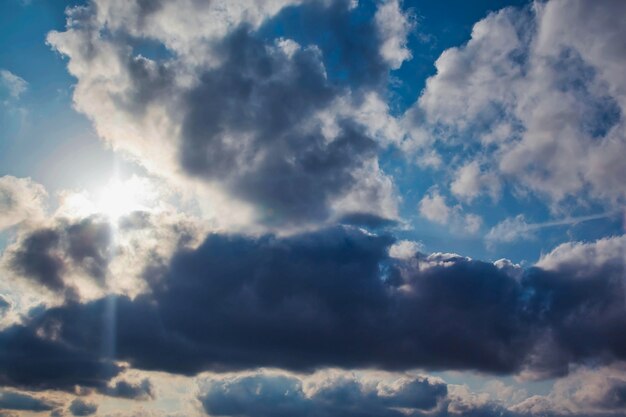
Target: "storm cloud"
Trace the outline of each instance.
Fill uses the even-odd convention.
[[[569,364],[626,359],[624,288],[623,236],[583,246],[596,266],[572,271],[563,259],[568,247],[559,248],[541,262],[543,267],[522,268],[503,261],[488,263],[450,254],[417,255],[407,259],[390,258],[387,251],[394,239],[384,235],[376,236],[347,226],[281,238],[269,235],[257,238],[234,235],[212,234],[196,249],[181,250],[166,268],[148,269],[152,274],[150,291],[132,300],[120,295],[85,303],[74,302],[33,315],[26,324],[7,329],[0,334],[8,347],[2,353],[2,378],[20,384],[64,384],[73,378],[91,385],[99,385],[98,378],[88,379],[93,372],[104,379],[117,373],[114,365],[94,369],[98,360],[113,360],[109,355],[97,356],[106,342],[107,328],[115,329],[115,359],[129,362],[134,368],[192,375],[205,370],[222,371],[264,366],[303,371],[327,367],[397,369],[471,369],[500,374],[526,373],[541,377],[567,374]],[[46,362],[50,351],[73,364],[79,363],[69,358],[84,358],[78,374],[72,375],[73,366],[60,367],[48,379],[43,368],[32,365],[29,357],[19,361],[15,350],[24,345],[37,350],[33,355]]]

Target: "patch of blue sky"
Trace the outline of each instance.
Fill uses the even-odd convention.
[[[328,7],[320,3],[313,3],[288,7],[266,22],[258,31],[259,36],[265,39],[274,39],[283,38],[290,39],[305,47],[315,44],[321,51],[328,78],[339,85],[359,85],[365,82],[374,81],[380,69],[372,67],[377,60],[371,58],[378,55],[377,43],[371,41],[375,30],[373,19],[376,12],[376,2],[369,0],[359,2],[357,6],[349,11],[346,6],[348,2],[338,2],[329,6],[337,9],[337,13],[325,13],[323,8]]]
[[[44,185],[51,194],[62,189],[93,189],[94,185],[106,181],[118,159],[97,137],[90,121],[84,116],[73,109],[72,90],[75,80],[67,71],[67,61],[48,46],[45,41],[47,33],[52,30],[64,30],[66,21],[65,8],[85,3],[78,1],[37,0],[27,4],[14,0],[0,1],[0,68],[5,69],[22,78],[28,83],[26,91],[18,98],[9,103],[0,120],[2,131],[0,135],[0,175],[12,175],[20,177],[30,177]]]

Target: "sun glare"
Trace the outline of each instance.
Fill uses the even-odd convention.
[[[143,210],[147,210],[146,201],[146,196],[149,192],[145,183],[136,178],[132,178],[126,181],[121,181],[117,179],[111,180],[101,191],[96,203],[97,207],[97,211],[113,220],[115,220],[134,211]]]

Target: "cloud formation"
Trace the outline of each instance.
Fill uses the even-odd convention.
[[[491,417],[568,416],[623,417],[626,404],[626,235],[621,231],[594,241],[562,243],[528,267],[507,260],[483,261],[451,253],[426,253],[418,231],[408,230],[400,210],[404,190],[411,211],[470,240],[489,221],[488,244],[531,238],[545,228],[622,214],[625,202],[626,100],[623,1],[549,0],[494,12],[475,24],[467,44],[444,51],[416,102],[402,115],[393,100],[407,62],[423,53],[409,47],[417,16],[402,1],[300,0],[177,0],[90,0],[68,10],[65,30],[49,32],[46,42],[64,57],[76,84],[72,91],[75,108],[89,118],[101,140],[159,180],[154,190],[136,177],[134,187],[104,188],[101,203],[78,193],[63,192],[59,208],[45,215],[46,191],[30,179],[0,177],[0,231],[9,230],[0,261],[0,409],[61,414],[159,416],[185,402],[178,412],[243,417],[315,416],[430,417],[471,416]],[[527,195],[546,197],[552,215],[571,208],[599,209],[600,214],[530,222],[531,212],[491,223],[490,211],[467,213],[464,207],[507,199],[500,214]],[[414,371],[459,371],[475,379],[507,376],[480,391]],[[0,78],[10,100],[20,99],[28,83],[3,69]],[[555,380],[553,389],[529,397],[520,386],[531,380]],[[398,161],[397,153],[415,160],[425,176],[414,183],[398,177],[416,168]],[[161,184],[181,199],[172,206]],[[110,404],[130,405],[117,415]]]
[[[69,410],[73,416],[87,416],[95,414],[97,412],[98,406],[95,404],[87,402],[77,397],[70,405]]]
[[[2,390],[4,391],[0,391],[0,409],[9,410],[15,410],[39,412],[44,411],[49,411],[53,409],[54,405],[48,401],[36,398],[27,394],[17,392]]]
[[[312,1],[302,5],[303,29],[309,24],[328,26],[332,44],[299,44],[290,38],[268,38],[264,35],[272,24],[271,16],[278,21],[293,11],[282,2],[266,2],[254,12],[242,2],[200,5],[193,1],[180,3],[175,12],[160,2],[146,8],[142,1],[125,5],[115,1],[101,0],[69,10],[67,32],[50,32],[47,42],[69,58],[68,70],[79,80],[73,96],[77,107],[92,119],[99,134],[117,149],[126,152],[156,174],[173,180],[197,183],[224,207],[242,205],[255,223],[276,228],[298,228],[332,221],[356,209],[384,219],[397,219],[396,197],[387,175],[378,167],[378,145],[367,123],[354,117],[353,109],[361,106],[364,92],[375,92],[391,67],[396,67],[410,55],[404,46],[410,25],[397,2],[382,3],[371,21],[352,17],[361,10],[347,1],[323,2]],[[127,34],[163,44],[170,57],[161,59],[145,57],[132,49]],[[178,19],[209,20],[224,12],[227,24],[196,33],[177,26]],[[337,71],[347,71],[350,84],[335,78]],[[165,26],[165,20],[174,26],[155,31],[146,21]],[[258,27],[261,15],[265,17],[264,27]],[[331,46],[342,53],[333,54]],[[107,29],[111,36],[102,36]]]
[[[626,36],[621,18],[626,11],[622,1],[591,2],[554,0],[547,2],[536,2],[522,8],[506,8],[493,13],[474,25],[471,38],[466,45],[445,50],[435,63],[437,74],[429,79],[421,96],[410,113],[423,123],[419,128],[432,129],[438,142],[445,145],[456,145],[469,142],[475,147],[460,161],[463,165],[451,186],[451,191],[461,199],[470,200],[483,193],[497,196],[498,185],[493,175],[521,188],[549,198],[552,203],[559,203],[569,196],[612,203],[625,201],[626,189],[615,179],[625,177],[624,165],[615,158],[626,150],[625,114],[626,110],[626,88],[621,70],[626,62],[626,55],[618,40]]]
[[[534,379],[566,374],[570,364],[626,359],[624,335],[624,237],[601,240],[592,244],[564,245],[544,257],[537,266],[525,270],[501,260],[493,264],[450,254],[415,255],[408,258],[390,258],[387,251],[394,240],[386,236],[374,236],[352,228],[337,228],[283,238],[212,234],[196,249],[181,249],[166,267],[149,268],[150,290],[132,300],[124,296],[104,298],[83,304],[73,302],[32,315],[23,325],[15,325],[0,333],[5,345],[0,369],[3,379],[18,385],[66,385],[73,379],[92,386],[104,386],[107,374],[110,378],[120,370],[101,353],[108,326],[116,329],[114,356],[136,368],[191,375],[208,370],[224,370],[266,366],[297,370],[311,370],[323,367],[401,369],[472,369],[495,373],[520,373]],[[20,360],[16,353],[26,343],[46,366],[42,368]],[[69,362],[48,379],[42,373],[50,360],[60,364],[62,357]],[[69,357],[82,358],[80,372],[70,365],[81,363]],[[111,306],[115,306],[116,316],[110,316]],[[568,261],[574,256],[579,263]]]
[[[364,416],[399,417],[406,414],[399,409],[421,412],[434,409],[448,392],[445,383],[429,380],[423,377],[399,378],[391,382],[361,379],[353,375],[322,375],[309,378],[300,378],[294,375],[265,373],[260,373],[221,378],[214,378],[205,382],[200,398],[207,414],[215,416],[275,417],[292,415],[305,416]]]

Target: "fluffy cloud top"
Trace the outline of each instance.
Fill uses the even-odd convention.
[[[536,2],[524,8],[507,8],[491,14],[474,26],[471,39],[466,45],[446,50],[436,62],[437,74],[429,79],[425,89],[410,114],[421,115],[418,119],[435,132],[435,140],[445,144],[472,143],[475,147],[466,157],[450,190],[462,199],[470,200],[482,192],[497,196],[497,183],[477,171],[478,163],[490,172],[518,187],[538,193],[557,203],[570,196],[586,199],[623,202],[626,196],[625,184],[616,179],[625,177],[625,165],[618,158],[626,151],[626,86],[622,72],[626,59],[626,55],[618,40],[626,36],[625,27],[622,22],[626,5],[620,1],[595,2],[554,0],[547,2]]]
[[[375,21],[363,25],[350,16],[355,10],[347,1],[306,3],[303,7],[309,20],[325,27],[345,54],[339,61],[322,45],[300,45],[290,39],[266,39],[259,25],[264,18],[267,27],[288,3],[269,1],[251,9],[245,2],[180,2],[173,11],[168,3],[121,2],[100,0],[69,11],[67,32],[50,32],[47,42],[69,58],[68,68],[78,81],[74,95],[76,107],[92,119],[99,134],[115,148],[129,154],[153,172],[173,180],[201,184],[213,200],[220,200],[218,209],[228,211],[228,205],[242,204],[252,211],[253,222],[276,228],[304,227],[334,220],[356,207],[370,215],[393,220],[397,215],[394,191],[385,173],[378,167],[377,144],[366,121],[357,120],[350,109],[361,105],[363,92],[374,91],[387,70],[409,56],[403,45],[410,26],[397,2],[381,3]],[[172,56],[154,60],[134,51],[127,35],[163,44]],[[356,83],[341,83],[327,66],[338,65],[333,71],[349,71]],[[348,30],[363,32],[357,48],[353,44],[356,38]],[[205,29],[198,32],[188,30],[195,21]],[[221,24],[201,24],[219,18]],[[322,127],[332,124],[332,132]],[[382,57],[376,49],[380,43]]]

